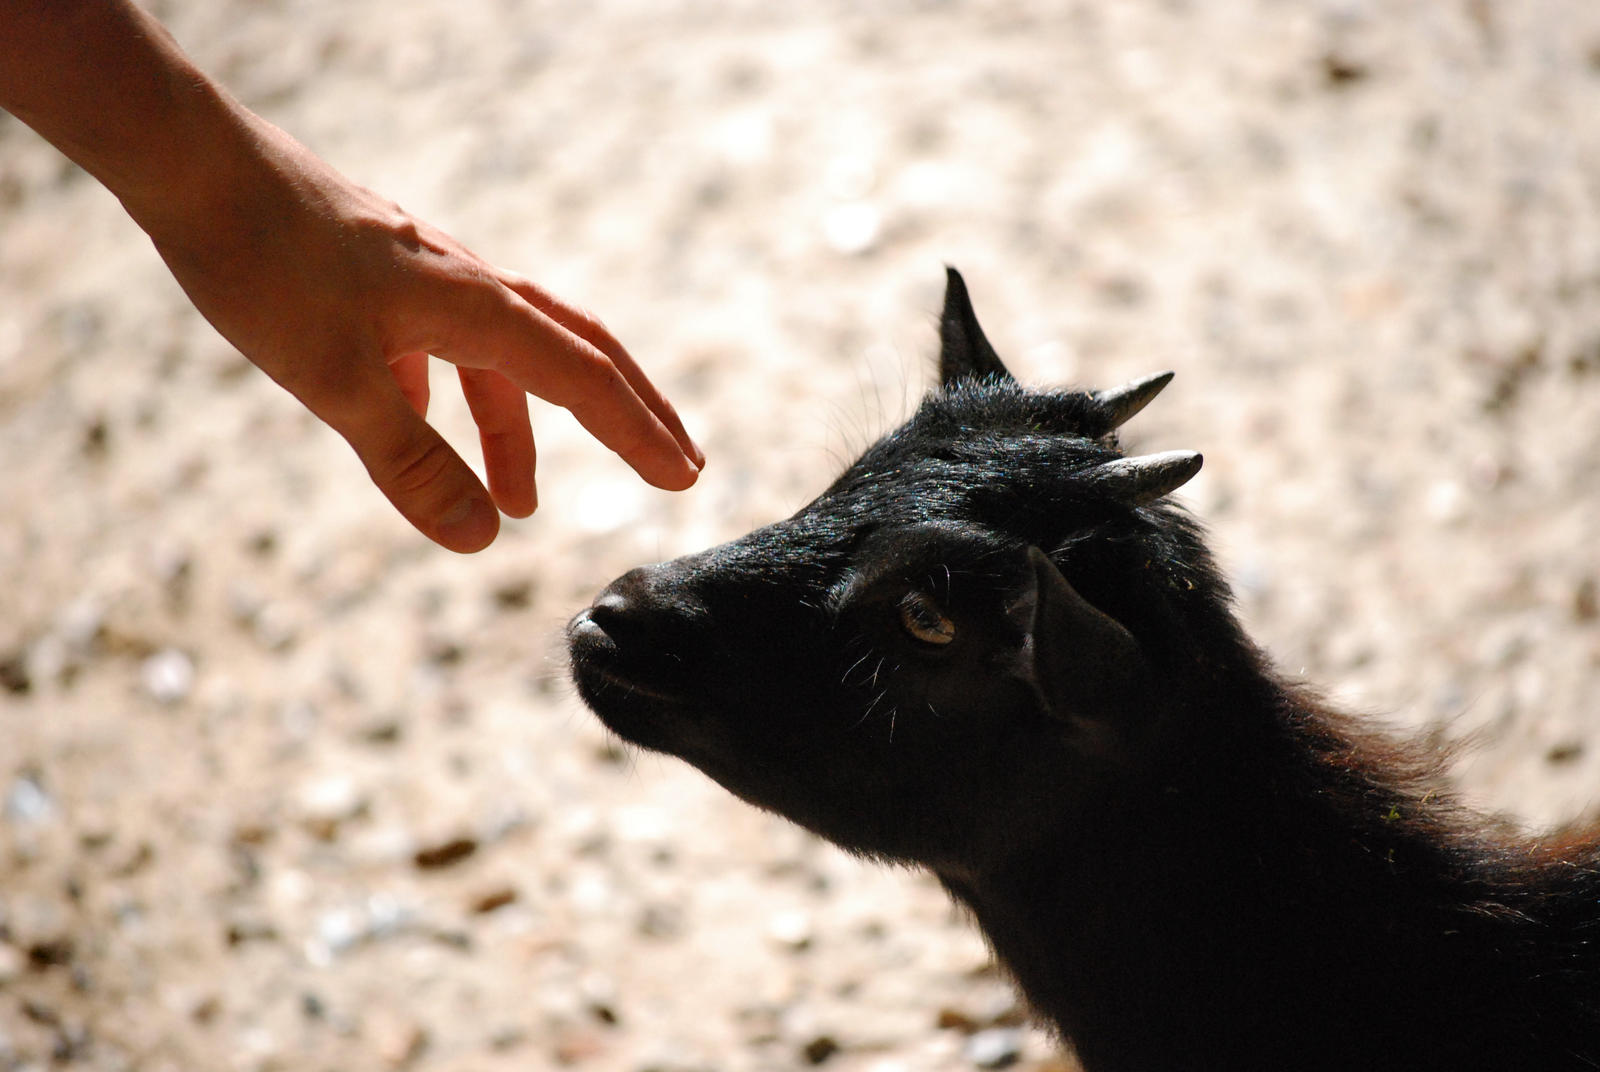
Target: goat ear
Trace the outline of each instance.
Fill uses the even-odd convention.
[[[1123,625],[1086,601],[1038,547],[1028,548],[1030,575],[1012,609],[1028,636],[1022,656],[1022,671],[1035,687],[1050,714],[1091,732],[1118,723],[1134,704],[1145,680],[1146,664],[1139,643]]]
[[[947,267],[947,284],[940,326],[941,341],[940,386],[948,388],[960,379],[998,378],[1009,381],[1013,379],[984,335],[972,307],[964,281],[956,269]]]

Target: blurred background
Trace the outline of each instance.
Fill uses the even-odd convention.
[[[1406,731],[1474,742],[1457,769],[1464,795],[1507,821],[1542,826],[1597,815],[1600,773],[1600,7],[1589,0],[1056,0],[816,2],[166,0],[152,6],[200,64],[339,168],[498,261],[597,311],[672,397],[711,460],[697,488],[677,496],[649,489],[558,410],[536,403],[542,509],[476,557],[452,557],[402,523],[341,441],[238,356],[198,317],[112,198],[6,115],[0,126],[0,1070],[617,1070],[1075,1068],[1024,1020],[976,935],[925,876],[866,867],[731,798],[681,763],[620,751],[581,708],[566,681],[560,629],[605,581],[635,564],[697,550],[797,509],[856,451],[907,413],[929,381],[944,263],[963,269],[991,340],[1025,382],[1104,386],[1167,367],[1179,378],[1128,430],[1134,448],[1203,450],[1207,467],[1183,494],[1209,526],[1249,627],[1285,670]],[[447,369],[435,389],[435,421],[476,462],[475,438]]]

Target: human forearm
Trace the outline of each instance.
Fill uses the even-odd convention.
[[[0,41],[6,42],[4,62],[0,62],[0,103],[108,187],[140,222],[170,206],[199,197],[231,158],[248,147],[253,119],[188,59],[163,27],[130,0],[0,0]]]

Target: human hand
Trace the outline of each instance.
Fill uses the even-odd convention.
[[[243,107],[191,63],[157,21],[131,0],[0,0],[0,36],[8,40],[7,62],[0,66],[0,105],[23,119],[108,186],[142,227],[197,308],[231,343],[348,440],[381,490],[415,527],[447,548],[468,552],[487,546],[498,530],[498,512],[524,517],[535,509],[534,448],[525,392],[562,405],[652,484],[675,491],[693,484],[704,461],[673,410],[626,351],[597,320],[517,275],[492,267],[446,235],[345,178],[292,138]],[[426,421],[429,354],[454,363],[482,444],[488,490]]]
[[[490,543],[499,529],[496,508],[513,517],[525,517],[536,508],[535,449],[525,391],[568,408],[582,425],[656,486],[678,491],[693,484],[704,461],[673,409],[618,341],[597,320],[519,276],[493,267],[439,231],[348,180],[287,135],[245,112],[256,135],[253,153],[227,163],[205,196],[179,204],[124,199],[195,306],[236,348],[348,440],[385,496],[422,533],[454,551],[474,551]],[[429,395],[427,361],[430,354],[457,364],[461,387],[480,436],[489,489],[425,420]]]

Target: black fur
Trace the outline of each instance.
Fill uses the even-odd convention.
[[[1278,676],[1240,628],[1196,524],[1169,502],[1130,506],[1099,468],[1122,456],[1092,393],[1027,391],[1013,382],[979,328],[953,271],[942,326],[941,389],[797,515],[718,548],[626,573],[569,627],[575,677],[584,699],[623,739],[688,760],[736,794],[864,856],[929,867],[974,916],[1036,1009],[1062,1031],[1089,1070],[1559,1070],[1600,1068],[1600,835],[1530,841],[1495,834],[1440,793],[1435,761],[1371,734]]]

